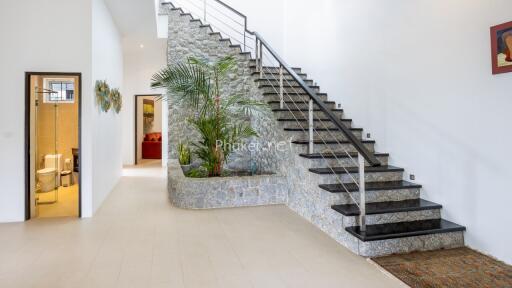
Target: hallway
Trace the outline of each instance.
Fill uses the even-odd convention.
[[[199,287],[203,288],[214,287],[224,288],[233,287],[288,287],[292,288],[309,287],[405,287],[399,281],[390,278],[364,259],[353,254],[287,208],[282,206],[206,211],[190,211],[173,208],[167,198],[165,172],[153,162],[141,167],[124,169],[124,176],[94,218],[81,220],[69,218],[51,219],[37,219],[24,223],[0,224],[0,288],[41,287],[106,287]]]

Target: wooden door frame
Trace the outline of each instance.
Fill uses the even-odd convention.
[[[78,206],[80,219],[82,216],[82,175],[83,171],[82,166],[82,96],[83,98],[82,89],[82,73],[78,72],[25,72],[25,221],[26,221],[31,219],[30,186],[30,167],[31,159],[30,155],[31,149],[30,145],[31,137],[30,133],[31,103],[31,84],[31,76],[65,76],[78,77],[78,121],[78,145],[79,153],[78,157],[79,165],[78,189],[79,195],[79,201]]]
[[[138,163],[138,140],[137,136],[138,132],[138,97],[161,97],[162,95],[163,94],[156,93],[154,94],[138,94],[134,95],[134,99],[135,103],[134,108],[135,106],[134,113],[134,164],[137,165]],[[162,114],[163,111],[161,111],[161,116]],[[163,110],[163,106],[162,105],[162,110]]]

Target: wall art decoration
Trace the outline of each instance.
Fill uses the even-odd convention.
[[[112,107],[118,115],[122,108],[122,96],[118,88],[112,88],[109,96]]]
[[[154,117],[155,109],[155,105],[154,100],[144,99],[143,102],[143,125],[144,133],[146,134],[152,131],[155,115]]]
[[[512,22],[508,22],[497,26],[491,27],[492,61],[492,68],[493,74],[498,74],[503,73],[512,72]]]
[[[111,104],[110,93],[110,88],[106,81],[104,80],[97,80],[95,85],[96,101],[97,104],[103,112],[107,112],[110,110],[112,103]]]

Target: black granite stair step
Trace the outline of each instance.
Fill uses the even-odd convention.
[[[264,70],[267,69],[279,69],[279,67],[269,66],[263,66],[264,72],[264,74],[269,72],[269,70]],[[248,67],[254,69],[256,69],[257,68],[255,64],[252,64]],[[301,70],[301,68],[297,67],[291,67],[291,69],[296,70]],[[256,61],[253,59],[249,61],[254,62]],[[297,71],[296,73],[298,73]]]
[[[211,25],[209,24],[204,24],[199,26],[201,27],[199,28],[211,28]]]
[[[233,45],[228,46],[231,48],[240,48],[241,50],[241,45],[237,44],[235,44]]]
[[[253,80],[257,83],[262,84],[266,84],[279,87],[277,86],[281,85],[278,83],[280,82],[279,79],[264,79],[261,78]],[[284,87],[288,86],[286,85],[296,87],[300,86],[296,80],[289,79],[285,79],[283,85]],[[302,79],[302,80],[306,85],[311,86],[309,85],[314,85],[314,81],[309,79]]]
[[[280,122],[306,122],[310,121],[308,119],[300,118],[294,119],[296,118],[278,118],[277,120]],[[328,122],[333,121],[330,119],[318,118],[314,118],[313,121],[318,122]],[[350,119],[340,119],[340,121],[344,122],[348,122],[350,123],[354,120]]]
[[[263,82],[274,81],[278,82],[281,80],[278,78],[268,77],[264,77],[262,78],[258,78],[253,81],[256,82]],[[292,84],[297,84],[296,80],[288,79],[284,79],[284,83],[285,85],[290,83],[293,81],[295,82]],[[301,79],[302,81],[306,83],[309,82],[315,82],[311,79]]]
[[[422,199],[409,199],[411,200],[395,201],[386,202],[366,203],[366,214],[369,215],[393,213],[429,210],[440,209],[443,207],[438,204]],[[360,211],[358,206],[354,204],[347,204],[345,205],[335,205],[331,208],[345,216],[360,216]]]
[[[265,79],[273,80],[275,79],[279,79],[279,72],[265,71],[264,70],[264,75],[268,74],[277,75],[275,78],[262,78]],[[298,76],[303,77],[307,77],[307,74],[305,73],[296,73]],[[251,73],[253,74],[251,75],[255,76],[260,75],[260,72],[255,72],[257,71]],[[284,70],[283,73],[285,75],[291,75],[287,72],[289,71]],[[289,79],[286,80],[290,81]]]
[[[300,88],[303,87],[298,84],[294,85],[284,84],[283,87],[286,88]],[[261,84],[257,87],[261,88],[270,87],[278,87],[277,85],[267,84]],[[321,86],[312,85],[308,85],[309,88],[314,89],[319,89],[320,87]]]
[[[332,140],[324,140],[316,139],[312,142],[315,144],[351,144],[351,142],[350,141]],[[294,144],[303,145],[307,145],[309,144],[309,140],[296,140],[291,142]],[[375,140],[362,140],[361,142],[364,144],[374,144],[375,142]]]
[[[292,97],[297,95],[301,96],[305,96],[309,95],[308,93],[304,92],[300,92],[298,93],[293,93]],[[280,93],[278,92],[264,92],[261,94],[266,95],[280,95]],[[318,96],[327,96],[327,93],[323,93],[317,92],[318,93],[314,93]]]
[[[324,159],[345,158],[349,158],[349,154],[351,158],[357,158],[359,153],[355,152],[348,152],[348,154],[343,152],[338,152],[336,153],[315,153],[311,154],[303,153],[299,154],[299,156],[304,158],[311,159]],[[377,157],[385,157],[389,156],[389,153],[375,153],[373,154]]]
[[[192,17],[191,13],[181,13],[180,16],[188,16]]]
[[[382,182],[367,182],[365,185],[365,190],[368,191],[396,190],[403,190],[408,189],[421,188],[422,186],[418,184],[413,183],[406,181],[384,181]],[[323,184],[319,185],[320,188],[332,193],[346,193],[347,191],[351,192],[355,192],[359,191],[359,187],[354,183],[348,183],[343,186],[339,184]]]
[[[284,101],[284,103],[289,104],[308,104],[308,102],[304,102],[290,101]],[[280,101],[274,100],[273,101],[269,101],[266,103],[271,104],[280,104]],[[335,104],[335,102],[333,101],[323,101],[323,103],[328,104]],[[285,96],[286,98],[286,95]]]
[[[288,109],[286,108],[280,109],[280,108],[278,109],[272,109],[272,111],[277,112],[297,111],[303,111],[307,112],[310,110],[306,108],[301,109],[293,108]],[[337,112],[343,112],[343,109],[330,109],[330,111]],[[318,109],[313,109],[313,112],[320,112],[324,110]]]
[[[465,227],[443,219],[437,219],[433,220],[428,220],[404,222],[373,225],[367,225],[365,233],[361,231],[359,226],[346,227],[346,231],[357,238],[364,242],[369,241],[384,240],[408,237],[426,235],[445,233],[466,231]]]
[[[347,171],[350,173],[357,173],[359,169],[358,167],[333,167],[331,168],[310,168],[309,171],[316,174],[326,175],[327,174],[343,174],[347,173]],[[402,168],[397,167],[389,165],[383,165],[381,166],[369,166],[365,167],[365,172],[367,173],[390,172],[401,172],[405,170]]]
[[[303,132],[307,132],[309,131],[307,127],[303,128],[284,128],[284,131],[296,132],[298,131]],[[326,131],[341,132],[341,130],[337,128],[314,128],[314,131]],[[363,131],[363,128],[349,128],[350,130],[355,131]]]

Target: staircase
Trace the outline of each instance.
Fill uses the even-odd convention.
[[[217,52],[237,56],[244,71],[253,77],[243,85],[252,85],[257,92],[254,97],[266,101],[273,111],[276,130],[281,140],[292,139],[290,149],[279,164],[288,178],[290,188],[288,206],[340,243],[360,255],[369,257],[423,250],[431,250],[464,246],[464,227],[441,218],[442,205],[420,198],[421,185],[404,181],[404,169],[389,165],[389,154],[375,152],[375,140],[363,140],[363,128],[353,127],[351,119],[344,118],[344,111],[338,107],[301,69],[289,67],[259,34],[248,30],[245,16],[220,1],[209,0],[210,5],[217,5],[216,10],[226,9],[224,15],[232,12],[243,21],[243,39],[225,38],[231,35],[214,31],[213,26],[202,22],[199,17],[208,18],[207,5],[197,18],[177,7],[177,1],[162,3],[162,13],[168,14],[171,25],[190,25],[192,31],[205,35],[219,46]],[[200,5],[203,1],[186,0]],[[200,49],[200,45],[192,45],[191,49]],[[177,41],[178,34],[173,34],[173,41]],[[184,6],[187,1],[179,1]],[[204,43],[204,38],[198,42]],[[168,53],[173,53],[173,47]]]

